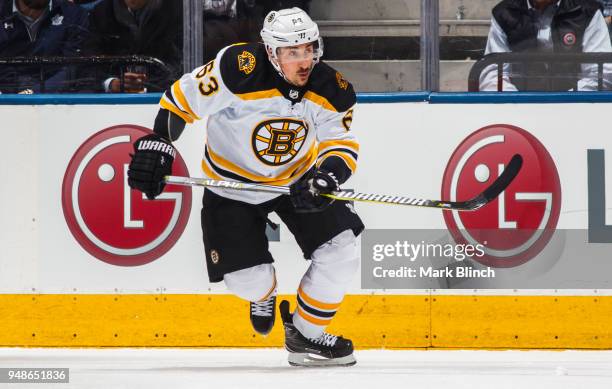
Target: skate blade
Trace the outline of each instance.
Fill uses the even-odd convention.
[[[291,366],[314,367],[322,367],[345,366],[351,366],[357,363],[353,355],[353,354],[343,357],[331,359],[321,357],[306,353],[289,353],[288,361]]]

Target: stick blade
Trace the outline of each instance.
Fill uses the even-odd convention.
[[[523,162],[522,156],[519,154],[515,154],[510,161],[502,173],[493,184],[489,187],[483,192],[483,196],[486,200],[488,202],[494,199],[502,192],[506,189],[518,174],[521,169]]]

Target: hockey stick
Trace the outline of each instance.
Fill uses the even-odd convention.
[[[522,163],[522,158],[519,154],[515,154],[499,177],[487,188],[480,194],[469,200],[456,202],[439,200],[417,199],[408,197],[372,194],[346,191],[340,191],[321,195],[338,200],[366,202],[435,208],[446,210],[469,211],[477,210],[494,199],[510,185],[521,169]],[[168,184],[172,184],[188,186],[199,186],[280,194],[288,195],[290,191],[289,187],[218,180],[176,176],[166,176],[164,181]]]

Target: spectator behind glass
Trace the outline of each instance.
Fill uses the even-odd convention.
[[[75,5],[65,0],[0,0],[0,57],[7,58],[18,56],[77,56],[81,54],[81,47],[87,35],[88,20],[86,11]],[[42,90],[46,92],[61,92],[71,89],[68,68],[64,66],[49,66],[44,67],[42,89],[40,79],[40,66],[34,65],[22,65],[17,67],[0,66],[0,90],[4,93],[36,93]]]
[[[229,45],[240,42],[260,41],[259,35],[263,22],[263,17],[273,10],[299,7],[308,13],[310,0],[203,0],[204,4],[204,63],[215,58],[219,50]]]
[[[603,6],[603,13],[606,23],[608,26],[609,32],[611,31],[612,23],[612,0],[598,0]]]
[[[601,11],[601,5],[594,0],[503,0],[493,8],[491,24],[485,54],[504,52],[542,52],[569,53],[612,52],[608,29]],[[597,90],[597,66],[593,64],[575,65],[562,63],[546,68],[541,64],[513,65],[511,73],[509,64],[503,65],[503,91],[515,91],[570,90],[578,86],[578,90],[585,91]],[[497,91],[497,65],[490,65],[480,75],[480,91]],[[607,64],[604,68],[604,87],[607,87],[610,69]],[[561,74],[574,74],[574,77],[562,77]],[[548,87],[552,79],[552,88]]]
[[[172,70],[170,75],[154,67],[145,68],[141,66],[128,68],[124,76],[124,84],[122,89],[119,74],[119,68],[115,66],[109,68],[105,76],[97,81],[97,89],[115,93],[123,91],[134,93],[164,91],[181,72],[183,27],[182,22],[183,0],[102,0],[92,11],[90,15],[91,38],[86,45],[88,55],[138,55],[154,57],[166,64]]]

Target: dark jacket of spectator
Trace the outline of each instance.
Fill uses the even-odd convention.
[[[124,0],[104,0],[93,9],[90,16],[91,39],[86,43],[87,54],[104,55],[138,55],[154,57],[168,65],[173,72],[169,76],[153,68],[148,69],[148,79],[147,88],[148,92],[165,90],[175,78],[182,74],[182,48],[183,30],[182,19],[183,5],[181,0],[149,0],[146,6],[136,12],[129,10]],[[97,80],[98,87],[102,88],[105,79],[112,76],[118,77],[119,70],[115,67],[107,71],[103,78]]]
[[[507,44],[510,52],[536,52],[551,51],[555,53],[579,53],[584,51],[585,46],[593,46],[594,42],[585,42],[585,32],[588,27],[595,28],[592,24],[593,19],[597,12],[601,10],[601,4],[594,0],[563,0],[551,6],[550,35],[552,47],[548,48],[542,46],[539,41],[539,36],[545,14],[538,12],[525,0],[503,0],[493,8],[492,14],[495,21],[507,38]],[[575,88],[581,73],[581,68],[580,64],[556,63],[549,67],[545,67],[541,64],[521,65],[513,65],[511,81],[520,90],[567,90]],[[609,51],[604,47],[597,46],[593,51]],[[573,78],[567,75],[576,75]]]
[[[551,24],[553,47],[555,52],[582,52],[581,43],[585,31],[594,15],[602,6],[594,0],[565,0],[560,2]],[[508,37],[508,42],[513,52],[537,49],[537,36],[539,28],[538,19],[534,15],[535,11],[529,9],[526,0],[504,0],[493,8],[493,15]],[[565,41],[571,35],[573,40],[571,44]]]
[[[87,11],[65,0],[51,0],[49,7],[40,17],[40,26],[35,36],[31,36],[25,23],[20,15],[14,11],[14,0],[0,0],[0,57],[31,56],[79,56],[81,52],[81,47],[87,35],[88,27]],[[46,66],[43,76],[44,82],[41,87],[39,66],[30,66],[8,67],[4,66],[0,67],[0,91],[12,93],[30,89],[34,91],[58,92],[70,89],[67,67],[61,66]]]

